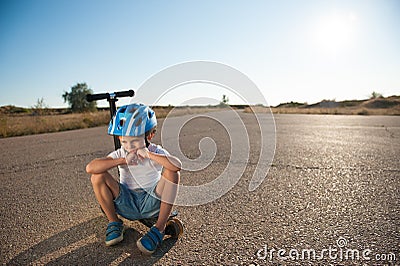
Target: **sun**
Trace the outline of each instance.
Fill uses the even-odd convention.
[[[356,19],[355,14],[351,13],[345,16],[336,14],[324,17],[319,20],[316,25],[314,32],[314,40],[318,48],[327,52],[335,54],[349,47],[351,43],[353,36],[353,24]]]

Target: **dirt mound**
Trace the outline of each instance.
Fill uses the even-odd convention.
[[[390,108],[398,106],[400,107],[400,97],[398,96],[390,96],[392,97],[382,98],[377,98],[368,100],[364,102],[360,105],[362,107],[374,109],[383,109]]]
[[[14,105],[9,105],[5,106],[1,106],[0,109],[0,114],[22,114],[29,113],[29,110],[25,108],[13,106]]]
[[[336,108],[340,106],[340,103],[338,102],[327,100],[322,100],[324,101],[315,104],[309,105],[305,108]]]

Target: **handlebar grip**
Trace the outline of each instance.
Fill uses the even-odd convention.
[[[100,94],[87,94],[86,96],[86,100],[89,102],[105,99],[108,99],[109,97],[109,93],[102,93]]]
[[[129,90],[127,91],[115,92],[116,97],[133,97],[135,93],[133,90]]]

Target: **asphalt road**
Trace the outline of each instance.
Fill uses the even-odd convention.
[[[256,168],[259,155],[260,134],[252,114],[239,114],[249,133],[250,156],[244,172],[236,185],[219,199],[203,205],[178,207],[180,219],[185,222],[185,234],[180,240],[168,239],[156,253],[149,257],[142,255],[136,247],[136,241],[147,229],[137,222],[124,221],[127,228],[124,241],[115,247],[106,247],[104,243],[104,231],[107,222],[95,200],[85,166],[92,158],[104,156],[113,149],[113,144],[104,127],[41,135],[0,139],[0,185],[1,189],[0,260],[1,264],[22,265],[30,264],[79,265],[236,265],[400,265],[400,117],[364,116],[276,115],[276,150],[274,159],[263,183],[253,192],[248,192],[248,185]],[[228,130],[216,122],[206,118],[196,118],[183,127],[179,136],[179,144],[184,155],[193,160],[200,156],[199,141],[206,136],[212,138],[217,148],[213,162],[204,169],[198,171],[182,170],[182,184],[197,185],[209,182],[225,170],[229,162],[239,159],[231,152]],[[154,142],[161,142],[160,134]],[[232,120],[231,125],[241,122]]]

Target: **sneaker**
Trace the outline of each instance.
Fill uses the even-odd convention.
[[[123,222],[121,221],[119,222],[110,222],[107,227],[106,234],[106,238],[105,242],[106,246],[109,246],[114,245],[122,241],[123,239],[123,233],[124,229]]]
[[[144,253],[149,255],[153,253],[162,242],[163,241],[164,233],[162,233],[154,226],[152,226],[148,232],[142,237],[137,241],[137,245],[140,251]]]

